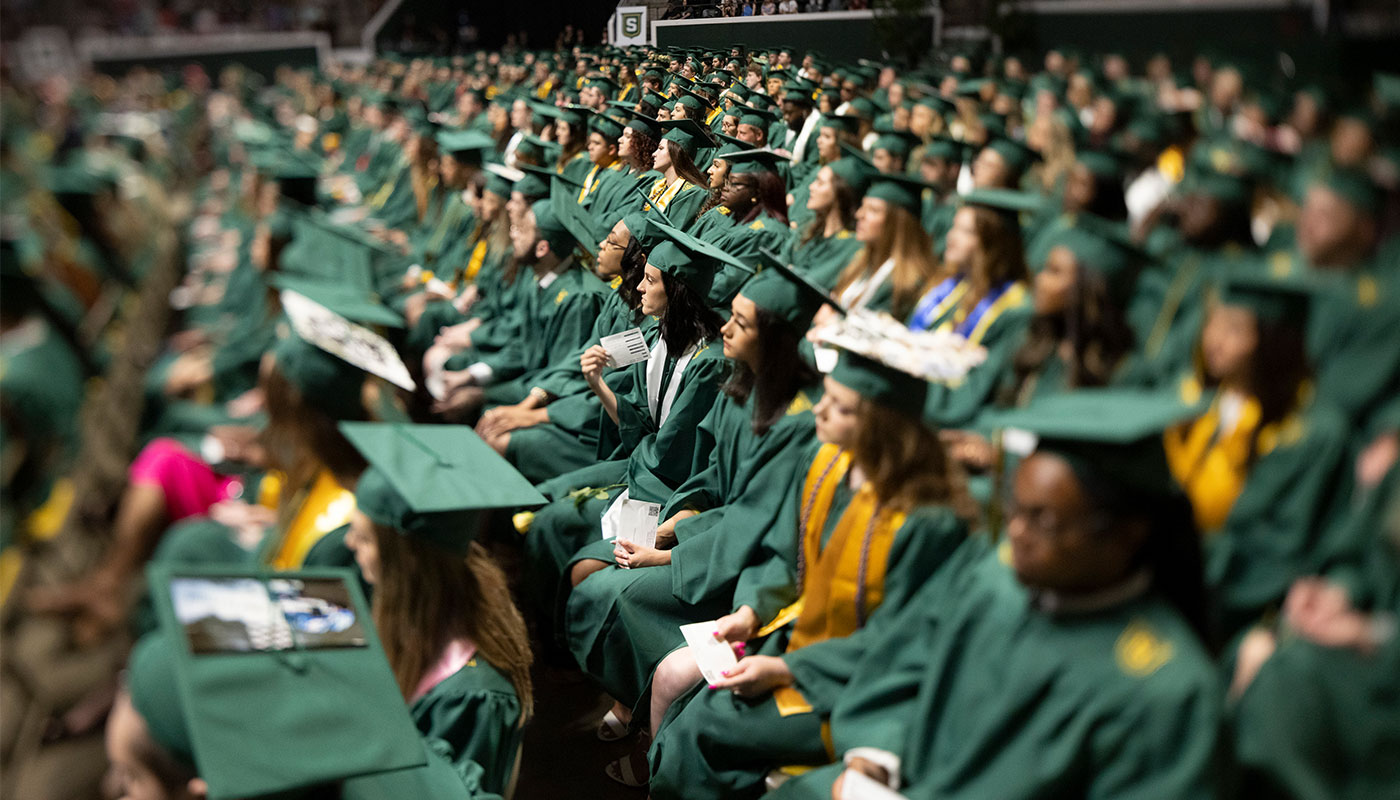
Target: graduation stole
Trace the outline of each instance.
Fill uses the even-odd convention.
[[[926,331],[937,321],[941,319],[959,302],[969,289],[968,285],[960,275],[953,275],[944,280],[921,299],[908,325],[909,329],[915,331]]]
[[[1161,309],[1143,345],[1143,351],[1149,358],[1157,355],[1163,346],[1187,291],[1201,267],[1201,259],[1198,253],[1191,251],[1182,265],[1177,269],[1164,298]]]
[[[1198,527],[1205,534],[1220,531],[1249,477],[1249,448],[1251,438],[1255,438],[1255,458],[1263,457],[1280,445],[1292,444],[1302,438],[1303,426],[1301,416],[1296,410],[1278,422],[1259,428],[1261,406],[1253,396],[1245,398],[1233,428],[1227,432],[1221,432],[1220,396],[1216,396],[1204,415],[1194,421],[1184,423],[1164,433],[1164,447],[1169,468],[1190,499]],[[1310,392],[1310,387],[1304,386],[1300,393]]]
[[[716,117],[723,113],[723,107],[717,107],[707,114],[705,121],[705,125],[712,125]]]
[[[467,265],[463,273],[463,279],[468,282],[473,281],[479,272],[484,262],[488,249],[488,241],[486,236],[482,235],[475,245],[472,251]]]
[[[455,193],[450,190],[443,199],[444,206],[437,225],[432,236],[424,247],[424,254],[439,255],[440,247],[450,228],[455,226],[457,222],[461,217],[461,211],[466,208],[465,203],[460,201],[453,203],[451,195]]]
[[[870,610],[880,605],[889,554],[896,534],[908,515],[881,507],[872,484],[866,482],[855,493],[824,548],[821,541],[836,490],[849,471],[853,456],[835,445],[823,445],[809,470],[804,484],[803,513],[800,521],[801,553],[799,568],[800,606],[787,652],[824,640],[847,636],[863,626]]]
[[[992,291],[976,305],[966,318],[956,323],[954,331],[973,343],[979,343],[992,324],[1006,308],[1019,304],[1024,299],[1025,287],[1021,282],[1008,281]]]
[[[356,508],[354,493],[339,485],[328,470],[321,470],[309,488],[303,489],[296,494],[295,510],[280,536],[270,537],[270,543],[274,545],[260,561],[278,570],[300,569],[311,548],[329,533],[349,523]]]
[[[683,178],[677,178],[675,182],[667,187],[664,177],[656,180],[648,196],[648,200],[652,201],[659,210],[665,211],[669,204],[680,191],[690,184]]]
[[[619,171],[623,163],[619,160],[615,160],[612,164],[605,168],[595,164],[585,177],[584,182],[577,199],[580,204],[597,188],[599,175],[602,169],[606,169],[614,171]]]

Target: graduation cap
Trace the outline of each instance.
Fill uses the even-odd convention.
[[[207,785],[212,800],[281,796],[344,782],[347,792],[358,777],[374,775],[397,792],[423,777],[409,774],[428,765],[428,755],[370,621],[370,612],[353,572],[343,569],[271,573],[258,569],[224,567],[214,571],[174,565],[154,565],[147,571],[159,629],[138,641],[128,661],[126,680],[131,701],[153,740],[175,760],[190,766]]]
[[[408,390],[414,389],[414,383],[397,352],[389,342],[374,331],[352,322],[314,299],[293,289],[282,289],[280,297],[283,311],[291,324],[292,332],[278,342],[274,349],[274,357],[280,370],[301,392],[308,402],[322,405],[324,410],[340,419],[354,419],[362,414],[360,392],[366,371]]]
[[[350,321],[363,324],[399,328],[405,326],[402,316],[382,303],[375,293],[358,289],[343,282],[290,274],[286,272],[279,271],[270,274],[269,281],[276,289],[293,291],[319,304]]]
[[[549,244],[551,250],[562,260],[570,254],[578,241],[573,232],[556,211],[550,197],[536,201],[531,206],[531,211],[535,219],[536,227],[536,236]],[[592,237],[591,229],[584,231],[582,242],[588,242]]]
[[[724,156],[725,160],[731,165],[731,174],[749,174],[766,172],[779,173],[781,164],[785,164],[786,160],[770,149],[746,149],[736,152],[732,152]]]
[[[875,105],[869,98],[863,97],[855,97],[849,102],[848,106],[850,115],[855,117],[863,121],[872,121],[876,115],[877,110]]]
[[[584,250],[590,257],[596,257],[598,241],[602,238],[595,229],[595,221],[578,202],[574,192],[553,192],[550,201],[554,216],[572,236],[577,246]]]
[[[932,191],[935,187],[921,179],[897,174],[879,174],[873,177],[865,196],[880,199],[894,206],[902,208],[917,217],[921,215],[923,207],[923,193],[927,190]]]
[[[1008,448],[1028,452],[1050,452],[1064,458],[1081,480],[1097,485],[1111,485],[1136,497],[1160,497],[1177,491],[1166,461],[1161,436],[1167,428],[1200,414],[1201,404],[1185,405],[1175,392],[1106,388],[1097,388],[1040,396],[1023,408],[988,412],[979,419],[978,428],[1007,429],[1004,439]]]
[[[871,181],[880,174],[860,150],[843,142],[841,156],[825,166],[831,169],[833,173],[850,187],[857,197],[864,196]]]
[[[858,134],[860,129],[861,118],[851,115],[840,115],[834,114],[823,114],[817,125],[818,129],[825,128],[831,128],[838,132],[854,136]]]
[[[881,130],[877,127],[878,135],[871,150],[882,149],[902,158],[906,158],[912,149],[920,143],[920,138],[907,131],[900,131],[892,129]]]
[[[1102,277],[1112,299],[1121,307],[1126,307],[1135,287],[1142,255],[1127,239],[1125,235],[1114,235],[1110,228],[1112,223],[1099,217],[1081,213],[1076,215],[1073,224],[1055,233],[1051,240],[1051,247],[1065,247],[1073,256],[1080,270],[1096,273]],[[1037,271],[1041,265],[1033,265]]]
[[[758,306],[780,318],[801,335],[810,328],[814,316],[823,304],[828,304],[842,314],[847,312],[828,292],[809,278],[797,271],[782,257],[768,249],[760,249],[766,268],[745,283],[739,292]]]
[[[946,136],[936,135],[931,137],[922,152],[924,158],[940,158],[959,163],[964,161],[968,148],[964,142]]]
[[[1302,329],[1306,326],[1311,305],[1314,299],[1325,292],[1327,287],[1315,278],[1305,273],[1293,272],[1278,274],[1259,265],[1242,265],[1227,271],[1221,295],[1221,302],[1226,305],[1244,307],[1253,311],[1259,320],[1273,323],[1290,322]]]
[[[610,78],[603,76],[599,76],[591,79],[587,82],[587,85],[604,93],[607,98],[615,97],[621,88],[615,81]]]
[[[544,103],[536,103],[534,107],[537,115],[553,120],[562,121],[579,128],[584,127],[591,109],[584,106],[573,104],[562,106],[557,106]]]
[[[778,115],[768,110],[750,107],[741,108],[738,121],[738,125],[747,125],[758,128],[766,133],[779,119]]]
[[[545,504],[546,500],[529,481],[479,437],[470,427],[458,425],[427,425],[404,423],[341,423],[340,430],[370,464],[355,486],[357,508],[376,523],[433,544],[450,553],[465,555],[477,532],[479,513],[495,509],[511,509]]]
[[[812,93],[813,89],[805,86],[801,83],[796,81],[790,81],[783,86],[783,102],[792,102],[800,105],[811,106],[815,103]]]
[[[531,133],[525,133],[517,145],[516,154],[547,161],[553,158],[559,146]]]
[[[715,143],[711,133],[704,128],[695,120],[687,118],[678,120],[670,120],[659,122],[660,126],[665,132],[662,137],[663,140],[675,142],[694,160],[700,148],[711,146]]]
[[[1016,140],[1002,136],[994,139],[985,146],[1000,155],[1011,171],[1017,175],[1024,173],[1032,164],[1040,159],[1040,155],[1023,143]]]
[[[921,418],[926,401],[929,387],[928,381],[893,367],[875,358],[848,350],[841,350],[835,367],[830,374],[831,379],[856,392],[871,401],[908,416]]]
[[[976,188],[961,196],[963,204],[978,205],[1002,212],[1014,214],[1037,211],[1045,204],[1045,198],[1037,193],[1011,189],[989,188]]]
[[[1107,179],[1121,178],[1123,171],[1123,165],[1121,159],[1111,152],[1100,150],[1090,150],[1076,154],[1076,161],[1084,166],[1093,175],[1098,178]]]
[[[667,238],[654,246],[648,254],[647,263],[663,273],[679,279],[700,297],[708,296],[717,268],[722,264],[731,266],[743,272],[754,273],[754,269],[718,247],[688,234],[678,228],[657,220],[651,220],[650,225]]]
[[[493,152],[497,143],[489,136],[479,131],[451,129],[439,131],[436,140],[440,150],[465,163],[481,163],[484,159],[484,153]]]
[[[522,170],[503,165],[494,163],[484,165],[484,168],[489,174],[483,190],[508,200],[514,190],[515,184],[526,176]]]
[[[588,131],[598,133],[608,140],[614,142],[622,136],[623,125],[599,112],[591,111],[588,117]]]

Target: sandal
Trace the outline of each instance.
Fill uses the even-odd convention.
[[[609,742],[618,741],[627,737],[632,733],[631,724],[620,719],[613,709],[609,709],[599,724],[596,730],[596,736],[600,741]]]
[[[647,786],[649,782],[649,771],[644,752],[634,752],[625,756],[606,765],[605,772],[609,778],[627,787],[638,788]]]

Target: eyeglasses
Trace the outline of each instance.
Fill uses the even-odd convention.
[[[742,188],[751,189],[756,188],[756,183],[751,181],[745,180],[742,182],[731,177],[727,177],[723,184],[724,188]]]

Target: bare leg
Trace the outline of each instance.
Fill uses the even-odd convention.
[[[570,571],[570,576],[571,586],[577,587],[587,577],[608,567],[611,563],[593,559],[585,559],[574,564]]]
[[[674,701],[704,678],[688,647],[677,650],[666,656],[658,666],[653,677],[651,689],[651,730],[654,737],[658,731],[667,711]]]

